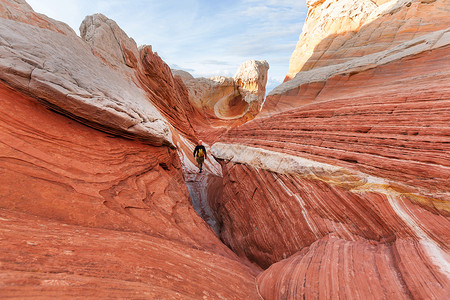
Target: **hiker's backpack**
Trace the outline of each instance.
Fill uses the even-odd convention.
[[[198,151],[197,156],[199,157],[203,157],[204,156],[204,152],[202,148],[201,147]]]

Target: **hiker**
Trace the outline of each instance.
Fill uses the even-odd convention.
[[[202,167],[203,163],[207,156],[206,152],[206,148],[202,145],[202,140],[199,140],[197,145],[193,153],[196,160],[198,164],[199,170],[200,170],[199,173],[202,173]]]

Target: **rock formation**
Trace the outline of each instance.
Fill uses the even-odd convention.
[[[358,1],[326,0],[311,0],[307,2],[309,9],[307,18],[295,50],[291,57],[288,73],[285,80],[290,80],[300,71],[306,71],[311,69],[345,62],[351,59],[390,49],[400,44],[429,33],[448,28],[448,3],[444,0],[379,0],[375,1],[367,0]]]
[[[134,84],[144,91],[147,102],[151,102],[169,122],[174,127],[180,132],[192,139],[196,139],[196,133],[192,127],[190,117],[194,115],[194,110],[186,99],[187,95],[186,89],[180,81],[172,76],[169,66],[153,51],[151,46],[145,45],[138,48],[133,39],[129,38],[123,30],[113,21],[100,14],[91,16],[87,16],[80,26],[81,37],[91,46],[92,53],[98,57],[111,68],[119,70],[121,74],[127,78],[131,78]]]
[[[2,36],[0,47],[0,79],[17,89],[33,95],[52,108],[88,124],[115,132],[144,138],[160,144],[173,144],[169,124],[155,107],[147,98],[144,92],[118,72],[103,64],[98,58],[93,55],[89,46],[75,35],[63,35],[58,32],[47,30],[17,21],[1,18],[0,25]],[[7,2],[2,6],[7,7]]]
[[[264,299],[341,298],[386,299],[445,299],[450,292],[450,236],[446,228],[450,225],[450,162],[449,158],[450,90],[448,85],[450,52],[449,23],[444,17],[445,1],[391,1],[377,7],[373,1],[357,1],[350,3],[364,12],[366,6],[376,9],[359,20],[347,11],[345,1],[316,1],[309,3],[311,7],[305,27],[309,30],[316,8],[329,9],[329,17],[322,18],[328,25],[314,27],[329,34],[338,33],[329,40],[317,40],[313,31],[303,31],[301,47],[325,43],[323,48],[316,46],[313,56],[304,59],[295,72],[296,76],[270,93],[261,112],[256,119],[229,131],[212,146],[212,153],[221,160],[223,171],[223,197],[216,207],[218,221],[222,224],[221,237],[239,256],[248,258],[265,269],[257,278],[259,291]],[[382,43],[379,35],[367,34],[368,27],[374,32],[396,32],[398,18],[404,21],[397,37]],[[354,33],[339,35],[344,23],[354,19]],[[412,21],[422,20],[411,35]],[[334,43],[347,41],[352,43],[334,48]],[[352,45],[360,42],[359,53]]]
[[[24,1],[2,0],[0,4],[0,104],[2,112],[0,116],[0,229],[2,238],[0,242],[1,296],[18,298],[28,297],[47,298],[84,297],[161,298],[169,299],[200,298],[258,299],[255,281],[259,268],[238,257],[227,248],[194,210],[183,176],[179,154],[197,137],[187,118],[190,108],[187,91],[181,80],[174,79],[168,67],[148,46],[138,50],[134,42],[112,21],[101,15],[86,18],[82,26],[83,40],[65,25],[33,12]]]
[[[265,99],[265,89],[268,77],[267,75],[269,67],[268,63],[265,61],[250,60],[243,63],[239,68],[233,78],[229,77],[219,76],[208,78],[195,78],[187,72],[178,70],[172,70],[176,78],[180,78],[188,89],[190,104],[202,113],[197,113],[193,126],[201,134],[203,138],[211,142],[215,141],[219,135],[229,128],[233,128],[254,118],[260,111]]]
[[[67,36],[74,36],[75,34],[71,27],[64,23],[59,21],[48,18],[46,15],[40,14],[32,10],[32,9],[25,0],[18,0],[10,1],[2,0],[0,3],[0,17],[16,21],[38,27],[44,29],[49,29],[49,30],[63,34]]]
[[[206,78],[195,78],[187,72],[178,70],[173,70],[174,74],[178,76],[182,79],[189,91],[189,98],[193,106],[206,112],[208,116],[226,120],[231,119],[239,119],[249,112],[253,118],[260,110],[265,98],[265,88],[267,81],[267,75],[269,67],[267,61],[260,61],[250,60],[241,65],[233,78],[221,76]]]
[[[197,299],[300,299],[307,298],[406,299],[445,299],[450,293],[450,125],[450,37],[446,0],[356,1],[318,0],[308,2],[310,11],[286,80],[264,99],[268,65],[265,61],[248,61],[241,66],[234,77],[194,78],[186,72],[171,70],[150,45],[138,47],[115,22],[100,14],[86,17],[80,28],[80,38],[66,25],[34,12],[24,0],[0,0],[0,236],[0,284],[2,297],[63,298],[67,297]],[[197,138],[205,139],[209,155],[202,174],[198,173],[192,154]]]

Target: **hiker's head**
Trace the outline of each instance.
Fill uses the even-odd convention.
[[[198,143],[200,145],[202,145],[202,140],[199,140]]]

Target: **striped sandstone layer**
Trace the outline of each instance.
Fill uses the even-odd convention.
[[[167,299],[198,298],[259,299],[254,280],[260,269],[239,258],[226,247],[194,210],[183,176],[179,151],[197,137],[187,118],[190,107],[186,88],[180,80],[173,78],[169,68],[148,46],[138,50],[135,43],[114,22],[101,15],[85,18],[81,39],[66,25],[34,12],[24,0],[0,0],[0,200],[0,284],[2,297],[23,298],[162,298]]]
[[[449,185],[449,159],[447,154],[449,150],[450,88],[447,84],[450,68],[445,62],[450,60],[449,46],[405,58],[378,68],[351,75],[336,76],[327,81],[318,97],[309,104],[268,117],[255,120],[231,131],[222,138],[222,142],[243,144],[281,152],[355,169],[371,175],[384,178],[420,190],[422,194],[437,198],[448,197]],[[303,101],[302,95],[298,95],[298,100]],[[383,79],[388,82],[383,86]]]
[[[229,131],[212,146],[212,152],[223,163],[223,200],[216,205],[218,220],[222,225],[221,237],[240,257],[247,257],[266,269],[257,279],[259,290],[264,299],[342,298],[371,299],[445,299],[450,292],[450,236],[447,229],[450,225],[450,87],[448,83],[450,54],[448,29],[443,29],[438,21],[432,31],[399,43],[389,49],[359,57],[328,60],[328,56],[323,55],[323,62],[311,60],[312,69],[300,72],[291,80],[276,88],[267,98],[261,114],[254,120]],[[414,3],[410,6],[413,12],[425,3]],[[367,40],[368,49],[375,44]]]
[[[1,247],[0,256],[2,297],[84,297],[144,297],[173,299],[211,297],[241,298],[258,299],[254,281],[258,269],[248,267],[220,241],[209,227],[194,211],[184,181],[178,156],[175,150],[167,146],[156,146],[107,134],[86,126],[47,109],[34,99],[0,84],[1,107],[0,126],[0,199]],[[231,283],[223,286],[224,281]]]
[[[318,68],[298,73],[295,78],[275,88],[267,97],[263,108],[258,117],[263,117],[300,107],[313,102],[358,98],[377,97],[381,94],[389,97],[395,90],[395,95],[407,95],[435,88],[440,83],[445,87],[445,82],[449,74],[447,63],[449,54],[447,48],[450,43],[450,27],[414,39],[403,43],[391,49],[368,55],[359,57],[346,62]],[[430,55],[429,52],[435,53]]]

